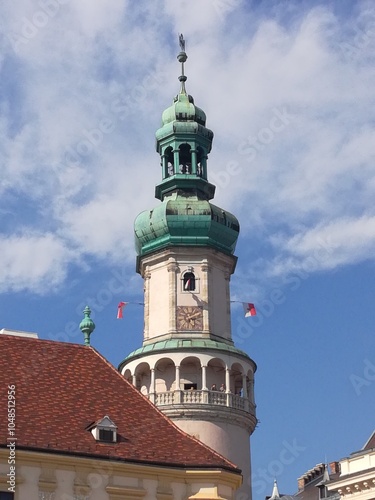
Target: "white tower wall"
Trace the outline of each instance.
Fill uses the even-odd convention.
[[[236,465],[242,470],[244,490],[249,488],[251,474],[249,433],[247,429],[238,425],[234,425],[229,422],[214,422],[203,420],[172,419],[177,426],[187,433],[195,437],[228,459]]]

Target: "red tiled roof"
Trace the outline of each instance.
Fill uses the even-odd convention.
[[[80,345],[21,337],[0,335],[0,447],[7,444],[7,395],[8,385],[16,385],[16,435],[18,448],[37,449],[47,451],[106,457],[128,461],[183,467],[223,468],[239,472],[233,464],[212,450],[180,430],[151,403],[120,375],[118,371],[93,348]],[[113,444],[97,443],[87,427],[107,415],[117,426],[118,442]]]
[[[374,430],[372,434],[366,443],[365,444],[363,448],[363,450],[369,450],[375,448],[375,432]]]

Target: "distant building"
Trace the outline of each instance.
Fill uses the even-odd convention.
[[[293,495],[286,495],[280,494],[275,479],[272,495],[266,497],[266,500],[291,500],[295,499],[306,500],[325,500],[323,499],[336,500],[342,499],[349,500],[375,500],[375,430],[362,449],[339,461],[331,462],[328,467],[322,463],[309,470],[298,479],[298,492]]]
[[[362,449],[359,451],[352,453],[349,457],[341,459],[339,463],[340,473],[337,478],[331,481],[327,487],[328,491],[337,491],[342,499],[349,500],[371,500],[375,499],[375,430]]]
[[[265,500],[278,500],[282,498],[284,500],[321,500],[329,498],[331,500],[335,500],[340,497],[333,491],[329,492],[327,486],[333,478],[338,476],[338,462],[333,462],[329,464],[330,473],[328,470],[328,466],[322,463],[318,464],[298,478],[298,490],[296,494],[288,495],[280,494],[278,488],[276,480],[274,482],[273,490],[271,496],[267,496]]]
[[[89,346],[41,340],[32,334],[2,330],[0,338],[0,500],[111,500],[120,499],[169,500],[234,498],[234,493],[241,483],[241,473],[232,463],[179,429],[94,349]],[[86,314],[83,326],[89,327],[90,317]]]

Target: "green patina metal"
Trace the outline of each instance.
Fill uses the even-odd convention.
[[[233,254],[239,233],[239,222],[233,214],[224,211],[206,200],[201,200],[194,196],[188,196],[175,193],[171,197],[166,199],[153,210],[143,212],[136,218],[135,225],[136,247],[139,255],[144,255],[166,246],[184,245],[191,246],[208,246],[229,254]]]
[[[90,344],[90,336],[92,332],[93,332],[95,328],[95,324],[91,318],[90,319],[91,311],[89,307],[87,305],[83,311],[84,317],[79,326],[80,329],[84,335],[84,341],[85,345],[89,346]]]
[[[208,339],[172,339],[170,340],[161,341],[145,345],[142,347],[137,349],[129,354],[119,365],[119,370],[121,370],[122,366],[130,361],[145,356],[143,355],[151,354],[172,352],[176,350],[179,351],[198,349],[200,353],[205,350],[215,350],[223,353],[239,355],[247,360],[251,359],[245,352],[229,344]]]
[[[206,115],[203,110],[195,105],[194,100],[192,96],[185,93],[179,93],[174,99],[172,105],[163,112],[162,117],[162,124],[163,126],[175,121],[187,121],[189,120],[198,124],[205,126],[206,120]],[[157,136],[163,129],[163,127],[157,132]]]
[[[184,64],[188,58],[184,50],[176,56],[182,65],[182,74],[179,78],[181,85],[180,91],[171,104],[162,114],[162,126],[156,131],[156,149],[161,156],[162,180],[155,188],[155,196],[163,202],[154,209],[140,213],[134,223],[136,248],[139,257],[172,246],[207,246],[228,254],[233,254],[239,234],[239,223],[235,216],[208,202],[214,197],[215,186],[207,181],[207,156],[211,150],[214,133],[206,127],[206,116],[203,110],[195,105],[193,97],[187,94],[185,86]]]

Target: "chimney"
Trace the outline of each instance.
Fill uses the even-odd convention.
[[[305,483],[305,477],[301,476],[303,477],[298,478],[298,489],[299,491],[304,489]]]
[[[329,465],[331,473],[332,474],[340,473],[340,466],[339,462],[335,461],[331,462],[330,461]]]

